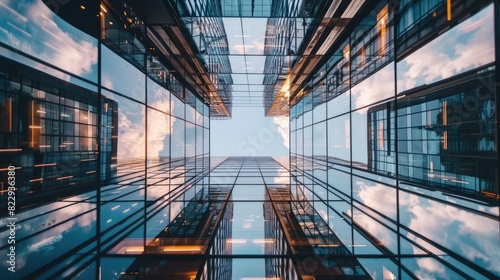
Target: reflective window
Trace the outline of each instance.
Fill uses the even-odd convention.
[[[351,196],[351,175],[348,173],[344,172],[331,168],[329,169],[328,170],[328,184],[335,189],[336,192],[341,192],[348,196]]]
[[[398,26],[398,34],[404,33],[408,29],[412,27],[419,22],[427,17],[431,13],[444,4],[444,1],[434,0],[425,0],[416,2],[414,1],[405,0],[399,2],[401,13]]]
[[[101,48],[102,71],[101,82],[103,87],[115,91],[141,102],[145,102],[145,76],[142,72],[122,58],[103,45]]]
[[[368,116],[369,116],[367,108],[358,110],[351,113],[352,130],[353,136],[351,139],[352,143],[352,161],[353,165],[364,168],[368,168],[368,140],[369,142],[368,133]]]
[[[401,223],[409,228],[418,232],[427,238],[435,246],[450,250],[479,265],[486,267],[493,271],[500,272],[494,263],[496,260],[500,249],[498,239],[499,234],[498,221],[484,216],[474,214],[451,205],[422,197],[414,193],[404,192],[400,192],[400,206],[404,211],[401,219]],[[451,235],[442,233],[452,231],[456,234]],[[475,251],[478,254],[470,254]],[[427,247],[423,242],[423,246]]]
[[[170,137],[172,133],[172,126],[170,122],[171,117],[168,115],[154,109],[148,108],[147,117],[148,118],[147,125],[147,148],[148,164],[152,164],[148,161],[168,161],[170,157]]]
[[[170,92],[166,89],[155,82],[151,79],[147,77],[147,99],[148,105],[158,110],[162,111],[166,113],[170,113]]]
[[[373,9],[369,15],[365,17],[351,34],[351,39],[349,49],[352,83],[355,84],[367,76],[381,68],[393,59],[393,10],[389,11],[389,4],[385,1],[381,1]]]
[[[323,122],[315,124],[313,127],[313,152],[314,156],[317,156],[321,158],[327,155],[326,133],[327,132],[326,127],[326,121],[323,121]]]
[[[380,183],[354,176],[353,179],[353,197],[361,202],[365,205],[382,214],[396,221],[397,214],[396,189],[385,185]]]
[[[493,5],[490,5],[482,11],[469,18],[411,54],[397,65],[398,77],[397,92],[400,93],[418,86],[431,84],[489,63],[493,62],[495,58],[494,45],[494,37],[490,34],[494,34]]]
[[[361,108],[367,105],[370,105],[388,98],[394,97],[394,63],[390,63],[382,69],[371,76],[367,78],[355,86],[351,90],[351,99],[352,109],[356,109]]]
[[[185,121],[181,119],[173,117],[171,117],[172,126],[171,145],[171,154],[172,160],[181,158],[183,159],[185,155],[186,140],[185,127]]]
[[[328,120],[328,152],[329,160],[333,161],[340,160],[344,160],[346,165],[350,159],[351,144],[350,121],[350,116],[351,115],[347,114]]]
[[[304,153],[302,153],[306,156],[312,156],[313,148],[313,143],[312,126],[308,126],[303,130],[304,136],[303,134],[304,140],[303,141]]]
[[[396,113],[394,110],[394,103],[390,102],[390,103],[381,104],[368,109],[368,135],[369,139],[368,154],[369,161],[368,165],[370,169],[374,171],[391,175],[395,174],[395,117]]]
[[[101,42],[118,54],[130,64],[144,71],[145,65],[145,47],[143,42],[143,38],[145,35],[145,25],[132,8],[126,4],[118,8],[113,6],[113,8],[102,2],[100,4],[99,14],[101,23]]]
[[[146,121],[145,110],[145,106],[120,95],[104,90],[103,91],[103,95],[107,98],[115,102],[113,109],[117,111],[118,119],[118,139],[117,148],[118,152],[117,156],[118,160],[118,168],[123,168],[126,170],[134,164],[143,164],[145,157]]]
[[[179,99],[174,95],[171,95],[171,106],[172,114],[178,118],[180,118],[184,119],[185,117],[185,104]]]
[[[385,226],[365,213],[361,211],[356,208],[353,208],[354,210],[353,220],[360,226],[359,230],[363,233],[368,233],[365,230],[369,229],[369,240],[372,243],[383,245],[383,249],[385,249],[386,253],[391,252],[396,253],[398,250],[398,242],[396,233]],[[358,243],[360,244],[355,243],[355,247],[354,249],[356,253],[361,254],[362,250],[368,249],[372,245],[368,244]],[[377,248],[378,250],[382,251],[381,248]],[[363,239],[359,239],[360,241]]]
[[[398,134],[400,154],[399,159],[401,176],[415,182],[424,182],[431,185],[469,192],[495,193],[497,188],[497,162],[494,151],[496,130],[494,124],[494,116],[491,109],[496,106],[491,88],[485,86],[483,82],[492,78],[488,72],[484,72],[473,80],[452,88],[444,88],[428,94],[426,100],[415,98],[408,98],[401,101],[398,110]]]
[[[202,155],[204,154],[203,145],[204,130],[203,127],[199,126],[196,126],[196,141],[195,139],[196,145],[196,156]]]
[[[335,98],[344,92],[349,89],[350,81],[350,50],[349,52],[350,46],[346,41],[330,58],[327,63],[328,67],[332,67],[327,75],[326,81],[327,99]]]
[[[98,55],[97,40],[65,22],[50,10],[48,6],[41,0],[29,0],[27,1],[9,1],[0,3],[0,42],[48,64],[93,82],[97,82],[97,71]],[[69,75],[47,69],[48,72],[59,78],[69,81],[70,79]],[[82,10],[83,16],[87,16]]]
[[[98,143],[98,111],[100,105],[104,106],[111,101],[104,98],[99,101],[97,94],[75,86],[64,86],[56,84],[49,80],[32,79],[20,75],[16,68],[11,68],[4,65],[0,70],[0,104],[1,110],[0,117],[2,121],[0,125],[0,149],[3,153],[0,168],[6,168],[11,164],[17,167],[18,200],[22,200],[26,196],[42,194],[47,190],[83,184],[97,180],[99,145],[107,151],[101,157],[109,160],[116,151],[111,144],[103,139],[102,143]],[[107,115],[104,111],[101,119],[111,122],[116,121],[116,115]],[[107,170],[111,169],[108,164]]]
[[[328,102],[327,105],[327,109],[328,117],[334,117],[341,114],[348,112],[349,112],[350,108],[350,104],[351,98],[349,92],[344,92],[344,93],[337,96],[333,99]]]
[[[196,127],[193,123],[186,122],[186,137],[185,141],[186,157],[194,157],[196,154]]]

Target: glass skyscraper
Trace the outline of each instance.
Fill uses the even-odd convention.
[[[164,0],[138,1],[0,0],[0,279],[466,279],[500,279],[500,204],[498,153],[498,62],[500,54],[500,4],[498,0],[372,0],[335,1],[271,0]],[[227,121],[240,107],[260,106],[266,117],[288,116],[288,156],[212,156],[210,123]],[[227,139],[244,131],[227,131]]]

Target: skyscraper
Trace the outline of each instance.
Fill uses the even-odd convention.
[[[500,233],[498,151],[498,74],[500,6],[497,0],[341,1],[264,0],[86,1],[0,0],[0,233],[1,279],[463,279],[496,279],[500,277]],[[226,121],[242,106],[263,110],[266,117],[289,116],[289,128],[284,140],[289,149],[288,157],[246,156],[218,157],[211,154],[211,123]],[[268,130],[263,130],[251,142],[255,147],[266,145]],[[226,139],[245,131],[245,126],[239,131],[225,131]]]

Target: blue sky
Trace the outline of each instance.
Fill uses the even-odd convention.
[[[283,136],[278,132],[279,126],[275,124],[275,120],[281,124],[289,123],[287,117],[278,118],[264,117],[264,108],[252,107],[237,107],[233,109],[233,117],[229,120],[211,120],[211,156],[288,156],[288,149],[285,145]],[[289,131],[285,131],[287,136]]]
[[[266,118],[262,104],[262,96],[264,88],[263,81],[266,56],[265,49],[272,47],[266,43],[267,18],[222,18],[227,36],[229,51],[229,59],[231,64],[233,81],[233,108],[232,120],[211,120],[211,156],[288,156],[288,130],[289,124],[288,117]]]

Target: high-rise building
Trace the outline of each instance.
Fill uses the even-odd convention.
[[[500,279],[500,202],[498,154],[498,101],[500,42],[500,4],[498,0],[338,0],[334,1],[272,0],[165,0],[137,1],[0,0],[0,279],[428,279]],[[216,157],[211,154],[211,122],[223,122],[241,107],[263,107],[266,117],[287,116],[289,121],[287,157]],[[227,131],[227,139],[242,131]]]

